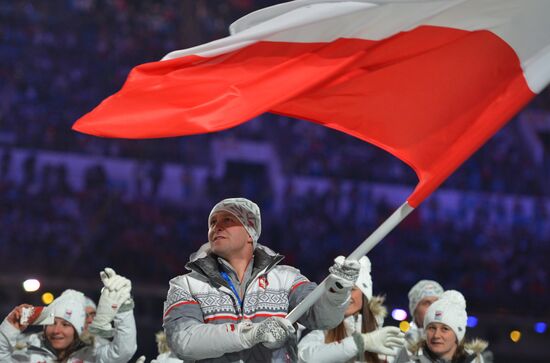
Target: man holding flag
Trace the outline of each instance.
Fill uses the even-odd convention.
[[[280,362],[295,361],[296,339],[292,323],[285,318],[288,312],[301,302],[317,286],[294,268],[279,264],[284,257],[257,242],[261,232],[261,217],[259,207],[253,202],[244,198],[232,198],[223,200],[214,206],[209,217],[208,242],[192,255],[186,266],[192,272],[172,279],[164,307],[164,327],[170,349],[181,359],[232,362]],[[298,321],[309,329],[325,329],[334,327],[342,321],[348,304],[350,293],[359,273],[360,265],[358,261],[349,261],[339,258],[331,268],[325,291],[321,297]]]

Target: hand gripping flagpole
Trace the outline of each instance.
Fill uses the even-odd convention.
[[[365,240],[347,257],[347,260],[357,260],[368,253],[373,248],[391,231],[406,217],[415,209],[405,202],[387,219]],[[286,318],[293,323],[294,323],[320,298],[324,291],[327,279],[326,277],[317,287],[288,314]]]

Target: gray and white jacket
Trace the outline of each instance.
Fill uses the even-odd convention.
[[[136,326],[132,310],[124,312],[119,312],[114,319],[115,331],[113,340],[107,344],[96,344],[93,336],[88,336],[89,339],[82,338],[84,342],[83,346],[72,354],[67,361],[67,363],[125,363],[129,361],[137,350],[136,335]],[[12,325],[5,319],[0,326],[0,362],[5,363],[11,362],[14,363],[22,362],[29,363],[51,363],[58,362],[53,352],[48,349],[44,343],[43,333],[35,333],[27,336],[24,341],[21,341],[17,344],[21,331]]]
[[[290,338],[282,348],[271,350],[260,344],[246,350],[238,333],[237,325],[245,320],[257,323],[269,317],[284,317],[316,287],[316,283],[311,282],[295,268],[278,264],[284,257],[259,244],[255,249],[253,261],[249,266],[241,284],[227,262],[211,253],[207,244],[190,257],[190,261],[186,266],[191,272],[172,279],[164,306],[164,327],[169,347],[178,357],[186,362],[296,362],[296,337]],[[349,293],[343,297],[326,290],[322,297],[298,321],[309,329],[327,329],[337,326],[343,319],[345,309],[349,300]],[[240,297],[235,294],[226,280],[221,276],[221,272],[226,272],[234,285],[241,287]]]

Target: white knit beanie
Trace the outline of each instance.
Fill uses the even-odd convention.
[[[408,294],[409,304],[409,311],[411,316],[414,316],[414,313],[418,305],[421,300],[427,297],[440,297],[443,293],[443,289],[441,285],[437,282],[432,280],[419,280],[410,290]]]
[[[230,213],[238,219],[251,237],[253,241],[253,246],[255,249],[261,233],[261,219],[260,210],[257,204],[245,198],[229,198],[221,201],[214,206],[209,215],[208,222],[209,226],[213,214],[220,211],[225,211]]]
[[[455,290],[449,290],[444,292],[440,299],[431,304],[425,315],[424,324],[425,330],[430,323],[441,323],[450,327],[456,335],[458,342],[461,342],[465,334],[467,321],[466,302],[463,295],[459,292]]]
[[[84,296],[85,300],[85,304],[84,307],[87,308],[92,308],[94,311],[97,310],[97,306],[93,300],[89,297],[88,296]]]
[[[373,290],[373,286],[371,274],[371,264],[370,259],[366,256],[364,256],[359,259],[360,269],[358,277],[355,284],[362,292],[366,296],[369,301],[372,299]]]
[[[79,335],[83,332],[86,318],[85,309],[85,298],[82,292],[70,289],[65,291],[49,305],[46,309],[53,314],[54,317],[62,318],[70,323],[75,329],[78,335]]]

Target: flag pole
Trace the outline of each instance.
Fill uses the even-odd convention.
[[[366,239],[346,258],[349,260],[357,260],[368,253],[373,248],[391,231],[406,217],[415,209],[405,202],[387,219]],[[297,321],[321,296],[325,289],[327,278],[325,278],[317,287],[288,314],[286,318],[293,323]]]

